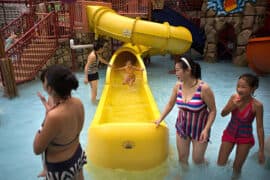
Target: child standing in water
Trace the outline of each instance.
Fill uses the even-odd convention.
[[[98,103],[97,96],[98,85],[99,75],[99,71],[98,73],[99,67],[99,62],[100,62],[109,66],[109,67],[113,67],[101,56],[101,54],[104,50],[104,46],[103,42],[99,41],[95,41],[93,44],[93,49],[88,56],[87,62],[84,68],[85,75],[84,82],[85,84],[89,84],[90,85],[91,95],[91,101],[93,104],[97,104]]]
[[[9,49],[16,40],[17,36],[14,32],[11,32],[9,37],[5,40],[5,50]]]
[[[221,113],[222,116],[225,116],[231,113],[231,119],[223,133],[222,139],[222,143],[220,147],[217,163],[218,165],[222,166],[226,165],[229,156],[232,151],[234,146],[236,145],[236,154],[235,159],[233,165],[233,169],[234,173],[239,174],[246,159],[250,150],[254,144],[254,139],[252,131],[252,122],[256,117],[257,132],[258,136],[259,144],[258,160],[260,164],[263,164],[265,160],[264,151],[264,138],[263,115],[263,104],[253,96],[254,92],[258,88],[259,84],[259,80],[256,76],[247,73],[240,76],[238,80],[236,89],[236,93],[232,95],[226,105],[223,109]]]
[[[126,65],[122,67],[118,68],[115,69],[118,70],[125,70],[125,74],[124,76],[123,83],[121,84],[126,85],[126,84],[129,85],[131,87],[134,83],[136,79],[135,71],[141,71],[145,70],[142,68],[136,67],[138,66],[133,66],[131,60],[128,60],[126,63]]]

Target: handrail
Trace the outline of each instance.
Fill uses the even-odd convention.
[[[72,32],[72,25],[69,21],[74,18],[72,18],[70,12],[63,6],[60,11],[54,11],[47,13],[37,13],[31,16],[27,13],[22,14],[22,15],[11,22],[6,26],[1,29],[0,28],[0,32],[4,38],[3,40],[9,37],[10,33],[14,31],[14,32],[19,34],[17,40],[9,48],[5,50],[4,57],[10,61],[11,68],[15,78],[16,84],[18,84],[34,79],[40,70],[53,55],[57,49],[59,38],[62,40],[70,37]],[[6,78],[3,78],[3,73],[1,69],[0,74],[0,82],[5,88],[6,84]],[[40,21],[34,24],[34,16],[38,15]],[[16,29],[23,30],[20,34]]]
[[[19,44],[23,45],[25,40],[25,38],[26,40],[28,36],[29,38],[29,34],[34,31],[35,31],[40,24],[45,21],[51,16],[53,16],[51,15],[55,13],[54,12],[50,12],[52,13],[49,13],[40,21],[33,26],[25,33],[14,43],[6,50],[6,57],[10,56],[11,55],[10,50],[17,46],[17,45],[21,45]]]
[[[24,33],[32,27],[34,23],[30,21],[30,14],[26,13],[24,13],[12,21],[2,28],[1,27],[0,32],[2,36],[4,39],[8,38],[12,29],[16,34],[19,30],[20,32],[18,33]],[[25,23],[23,22],[26,21]],[[25,26],[26,24],[26,28]]]
[[[21,14],[19,17],[18,17],[13,20],[2,28],[0,30],[1,32],[5,31],[5,30],[10,28],[10,26],[14,24],[24,16],[25,16],[26,13]]]
[[[6,58],[12,59],[13,70],[14,68],[15,79],[17,84],[33,79],[36,75],[40,68],[48,61],[55,51],[57,46],[58,40],[56,17],[55,12],[51,12],[46,15],[42,20],[37,23],[31,28],[22,36],[21,36],[17,42],[13,44],[10,48],[6,50]],[[48,42],[50,44],[45,44]]]

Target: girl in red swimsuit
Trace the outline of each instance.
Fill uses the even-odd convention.
[[[252,132],[252,121],[256,118],[258,138],[259,140],[259,145],[258,160],[260,164],[264,163],[265,158],[264,155],[264,139],[263,116],[263,104],[258,100],[253,97],[253,94],[258,87],[259,81],[257,77],[251,74],[244,74],[239,77],[236,89],[237,93],[232,95],[226,105],[223,109],[221,113],[222,116],[225,116],[231,113],[231,119],[223,133],[222,139],[222,143],[220,147],[217,163],[218,165],[222,166],[226,165],[229,156],[232,151],[234,146],[236,145],[236,154],[233,166],[234,173],[239,174],[251,148],[254,144],[254,138]]]

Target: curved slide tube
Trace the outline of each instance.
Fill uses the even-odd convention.
[[[124,16],[118,15],[116,12],[109,8],[101,6],[87,6],[87,13],[89,25],[96,35],[103,35],[108,36],[113,38],[127,43],[129,42],[135,45],[142,45],[163,51],[172,54],[182,54],[189,50],[191,46],[192,42],[192,36],[189,30],[184,27],[180,26],[176,27],[175,26],[171,26],[167,23],[162,24],[138,19],[131,18]]]
[[[157,107],[148,85],[146,71],[136,71],[136,83],[131,87],[122,84],[123,76],[123,71],[113,69],[124,66],[127,59],[132,60],[136,66],[146,69],[140,55],[142,50],[129,44],[117,50],[112,57],[110,61],[114,68],[108,68],[106,75],[106,82],[93,120],[89,129],[88,140],[87,155],[93,164],[104,167],[116,169],[137,170],[145,170],[156,166],[165,161],[168,155],[168,128],[164,122],[157,129],[154,122],[159,116],[159,111]]]
[[[246,50],[248,64],[251,69],[256,73],[260,75],[270,74],[270,55],[268,51],[270,50],[270,37],[261,37],[257,38],[250,38],[247,47],[247,52]]]
[[[191,48],[193,48],[198,52],[202,54],[204,49],[205,41],[206,38],[204,33],[202,29],[196,25],[195,24],[180,13],[166,6],[162,9],[153,10],[152,13],[151,17],[153,21],[161,23],[166,22],[167,22],[171,25],[176,26],[181,26],[185,27],[190,30],[191,34],[192,34],[193,42],[191,46]]]

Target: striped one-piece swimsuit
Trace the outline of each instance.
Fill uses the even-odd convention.
[[[203,82],[201,82],[195,92],[192,98],[189,102],[184,102],[182,94],[182,83],[180,84],[177,96],[177,100],[176,103],[179,109],[177,120],[175,125],[177,132],[178,135],[185,138],[189,137],[192,139],[199,140],[200,136],[201,133],[205,126],[207,122],[209,112],[208,111],[207,106],[201,97],[201,93]]]

